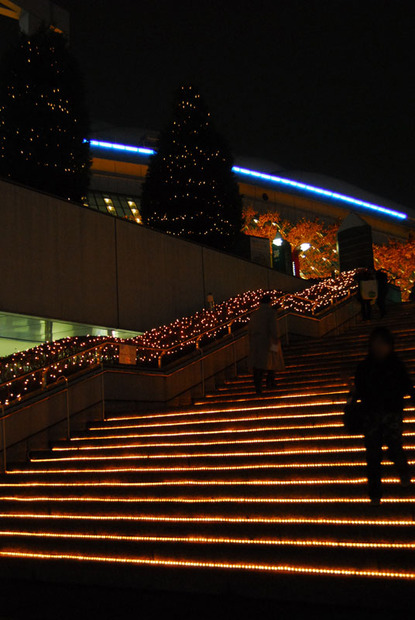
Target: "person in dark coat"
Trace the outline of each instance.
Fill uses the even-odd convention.
[[[367,297],[366,293],[364,290],[365,286],[364,283],[369,282],[376,283],[375,272],[371,269],[359,270],[355,278],[358,284],[357,298],[360,302],[361,306],[362,317],[363,321],[371,320],[372,314],[372,304],[375,300],[377,296],[377,291],[374,290],[371,297]],[[375,286],[377,287],[377,283]]]
[[[404,364],[396,354],[394,350],[394,339],[392,334],[386,327],[377,327],[371,334],[369,344],[369,355],[358,366],[355,379],[355,397],[362,402],[362,406],[367,464],[367,473],[369,497],[374,505],[379,505],[382,497],[381,473],[382,449],[384,443],[388,448],[389,456],[395,466],[401,481],[402,486],[406,487],[411,484],[410,472],[406,455],[403,448],[402,431],[404,396],[409,394],[414,400],[415,392],[412,382]]]
[[[276,312],[271,305],[271,296],[265,295],[260,301],[259,309],[254,312],[251,316],[248,329],[249,341],[249,350],[248,365],[253,371],[255,389],[257,394],[261,394],[264,374],[267,373],[267,377],[266,384],[269,389],[275,387],[275,370],[272,364],[272,358],[271,349],[273,345],[278,345],[279,341],[279,335]]]

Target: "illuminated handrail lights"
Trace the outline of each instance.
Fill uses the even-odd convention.
[[[354,207],[358,207],[376,212],[380,214],[402,220],[407,219],[407,214],[399,211],[349,196],[344,194],[279,176],[249,169],[237,166],[233,166],[232,170],[235,174],[272,183],[287,188],[296,190],[337,201],[345,203]],[[97,140],[90,140],[89,142],[91,147],[123,152],[132,153],[138,155],[150,156],[156,153],[154,149],[121,144]]]

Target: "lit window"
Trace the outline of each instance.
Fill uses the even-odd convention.
[[[115,208],[111,199],[107,197],[104,197],[104,202],[105,202],[107,207],[107,211],[113,214],[116,212]]]
[[[127,200],[128,204],[136,222],[137,223],[141,224],[142,223],[142,219],[141,218],[140,213],[135,202],[131,200]]]

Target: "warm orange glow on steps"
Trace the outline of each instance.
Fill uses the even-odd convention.
[[[59,482],[30,482],[0,483],[0,488],[20,487],[18,488],[43,487],[55,488],[64,487],[117,487],[138,488],[142,487],[201,486],[279,486],[324,485],[340,485],[338,484],[353,485],[366,484],[367,480],[364,476],[359,478],[313,479],[287,480],[178,480],[156,481],[134,482]],[[382,479],[384,483],[400,483],[399,478],[390,477]]]
[[[384,497],[379,507],[369,505],[363,437],[346,435],[342,419],[351,359],[360,356],[359,350],[340,344],[340,353],[323,355],[324,343],[294,344],[288,364],[292,368],[282,375],[276,390],[257,401],[251,377],[234,381],[203,399],[198,406],[182,406],[176,410],[115,415],[104,421],[96,420],[85,432],[56,444],[51,450],[34,451],[27,466],[17,466],[0,477],[0,560],[7,560],[6,569],[16,558],[18,567],[40,570],[41,561],[59,571],[59,561],[73,567],[75,562],[96,570],[96,565],[108,565],[114,575],[114,566],[142,567],[148,575],[151,568],[232,571],[388,580],[414,580],[415,522],[415,487],[403,490],[384,448]],[[415,415],[415,407],[407,405],[404,438],[411,465],[415,465]],[[339,343],[345,343],[350,336],[343,336]]]
[[[322,400],[320,401],[309,403],[297,403],[287,404],[281,403],[270,405],[260,405],[249,407],[237,407],[228,408],[224,407],[220,409],[205,409],[185,411],[179,411],[162,414],[153,414],[141,415],[108,417],[106,422],[111,422],[135,420],[161,418],[176,416],[197,416],[201,415],[222,413],[227,412],[231,413],[241,411],[259,411],[276,409],[305,408],[324,406],[344,405],[345,401]]]
[[[134,448],[163,447],[189,446],[226,445],[250,443],[286,443],[310,441],[350,440],[363,439],[363,435],[356,435],[352,437],[346,434],[341,434],[337,435],[321,435],[301,437],[296,437],[290,436],[253,439],[254,438],[246,439],[188,442],[168,442],[125,444],[114,444],[91,446],[54,446],[53,452],[62,451],[99,450],[117,449],[128,450]],[[247,433],[279,431],[279,427],[260,427],[256,429],[230,429],[217,431],[215,430],[209,431],[140,435],[141,438],[195,436]],[[405,433],[405,435],[415,435],[415,433]]]
[[[43,514],[33,513],[0,513],[0,519],[57,520],[82,521],[135,522],[198,523],[248,524],[301,525],[327,525],[344,526],[415,527],[415,521],[406,519],[392,519],[331,518],[319,517],[315,518],[301,517],[268,517],[264,516],[258,517],[212,516],[208,515],[198,516],[191,516],[183,515],[179,516],[161,515],[128,515],[110,514],[106,515],[88,514],[54,514],[47,513]]]
[[[266,497],[262,498],[252,497],[236,497],[230,496],[208,497],[117,497],[110,496],[108,497],[90,496],[27,496],[23,497],[17,496],[0,496],[0,501],[8,502],[29,503],[37,502],[52,503],[62,502],[85,503],[131,504],[144,503],[191,504],[218,504],[222,503],[241,504],[347,504],[366,504],[370,503],[370,499],[366,497],[292,497],[284,498]],[[415,503],[415,497],[382,498],[382,503],[398,504],[401,503]]]
[[[75,540],[92,540],[130,542],[182,543],[193,544],[209,544],[259,546],[287,546],[340,548],[375,549],[400,549],[404,550],[415,549],[415,543],[393,543],[361,541],[361,542],[348,541],[304,539],[252,538],[219,537],[203,536],[153,536],[109,534],[91,534],[47,532],[40,532],[0,530],[0,537],[17,538],[43,538]]]
[[[389,579],[401,579],[414,580],[415,572],[395,571],[365,570],[350,568],[332,568],[305,566],[250,563],[203,561],[127,557],[54,553],[35,553],[15,551],[0,551],[0,556],[6,558],[20,558],[42,560],[60,560],[84,562],[92,562],[110,564],[123,564],[139,566],[152,566],[178,568],[188,568],[254,571],[277,573],[306,574],[322,575],[344,577],[367,577]]]

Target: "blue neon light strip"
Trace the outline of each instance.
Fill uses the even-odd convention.
[[[142,155],[151,155],[155,154],[155,150],[148,148],[131,146],[95,140],[90,140],[89,142],[91,147],[96,148],[105,148],[114,150],[119,151],[129,152]]]
[[[244,168],[233,166],[233,172],[240,175],[263,180],[306,192],[319,196],[323,196],[330,199],[337,200],[355,206],[373,211],[402,220],[407,219],[407,214],[395,210],[358,199],[342,194],[314,186],[289,179]],[[148,156],[155,154],[155,150],[150,148],[138,147],[114,143],[95,140],[90,140],[90,146],[94,148],[102,148]]]
[[[379,212],[399,219],[407,219],[407,214],[384,207],[335,192],[277,176],[272,175],[234,166],[233,169],[234,173],[261,179],[272,182],[320,195],[333,199],[342,201],[354,205]]]

